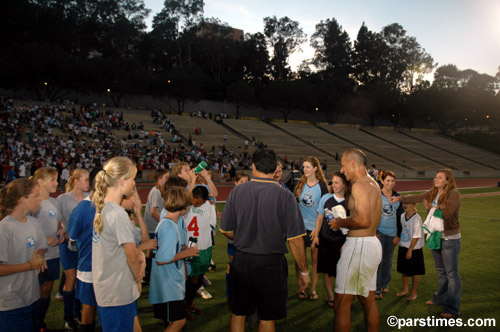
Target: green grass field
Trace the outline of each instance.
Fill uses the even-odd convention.
[[[498,331],[500,324],[500,280],[500,262],[496,250],[500,249],[499,241],[500,235],[500,196],[489,196],[485,197],[463,198],[460,213],[462,241],[460,260],[460,271],[463,285],[462,296],[461,318],[465,320],[471,318],[495,318],[497,327],[403,327],[402,331]],[[387,318],[392,315],[401,318],[426,318],[430,316],[439,317],[440,307],[428,307],[423,302],[430,299],[437,286],[436,276],[433,259],[429,250],[424,248],[426,270],[427,274],[421,277],[417,300],[409,303],[404,298],[398,298],[395,294],[402,289],[401,275],[396,272],[397,249],[395,249],[392,280],[390,286],[390,291],[382,300],[377,302],[381,317],[380,331],[392,331],[396,329],[388,326]],[[196,299],[197,304],[205,313],[195,317],[196,321],[188,322],[183,331],[210,332],[229,331],[230,312],[225,297],[226,241],[222,234],[217,234],[213,257],[217,265],[217,272],[207,274],[213,285],[205,288],[214,296],[211,300]],[[325,303],[326,296],[321,276],[318,291],[320,299],[316,301],[300,300],[296,297],[296,281],[294,275],[294,262],[288,253],[289,271],[289,285],[288,318],[277,322],[277,331],[297,332],[320,331],[333,331],[333,311]],[[143,331],[162,331],[163,323],[153,318],[152,306],[148,304],[148,287],[145,287],[139,302],[139,315]],[[63,326],[62,302],[52,301],[46,321],[49,329],[62,332]],[[352,331],[364,331],[364,325],[362,308],[356,299],[352,307]],[[425,219],[425,210],[419,204],[419,214]],[[488,192],[499,190],[487,189],[482,191]],[[475,190],[466,193],[479,192]],[[217,207],[222,210],[222,204]]]

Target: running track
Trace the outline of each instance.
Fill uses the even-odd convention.
[[[433,180],[398,180],[394,189],[399,192],[418,191],[432,188]],[[497,187],[500,182],[500,178],[495,178],[491,179],[460,179],[456,180],[457,186],[460,188],[468,188],[491,187]],[[219,194],[216,201],[222,202],[226,200],[234,186],[227,184],[221,184],[215,183]],[[143,203],[146,203],[149,191],[154,184],[152,183],[137,183],[137,186],[139,194]]]

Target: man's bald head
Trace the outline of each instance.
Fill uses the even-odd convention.
[[[365,166],[366,168],[367,163],[367,159],[366,154],[362,151],[358,149],[353,148],[353,149],[346,150],[342,155],[342,157],[347,163],[353,160],[359,165],[361,166]]]

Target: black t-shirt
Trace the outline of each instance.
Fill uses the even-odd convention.
[[[339,230],[331,230],[328,224],[328,220],[326,218],[323,218],[323,222],[321,227],[320,234],[323,238],[329,241],[345,241],[346,236]],[[323,208],[327,208],[331,210],[334,207],[338,205],[342,205],[346,210],[347,217],[350,213],[346,206],[346,200],[339,202],[335,199],[335,196],[330,197],[325,203]]]
[[[302,236],[306,233],[305,228],[297,202],[293,194],[279,185],[277,181],[267,178],[254,178],[249,182],[239,185],[232,190],[225,205],[221,219],[220,230],[224,232],[234,232],[233,244],[237,250],[247,253],[260,255],[283,254],[288,252],[286,240]]]

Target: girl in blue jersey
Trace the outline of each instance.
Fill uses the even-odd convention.
[[[341,230],[334,230],[330,229],[327,218],[325,218],[325,208],[331,209],[339,204],[346,209],[346,215],[349,215],[347,208],[351,187],[350,182],[346,179],[345,175],[340,172],[335,172],[332,178],[332,194],[324,195],[320,201],[318,209],[318,215],[312,246],[318,249],[318,273],[323,273],[325,286],[327,293],[327,298],[326,302],[329,307],[333,308],[334,298],[334,293],[332,287],[333,278],[336,277],[336,267],[340,257],[341,249],[345,242],[346,236]]]
[[[62,293],[64,304],[64,324],[66,330],[74,330],[78,327],[76,322],[79,318],[81,305],[79,301],[75,300],[76,272],[78,256],[72,241],[70,241],[68,236],[59,246],[61,258],[61,263],[64,273],[61,279],[58,292]],[[68,228],[70,216],[74,208],[84,199],[89,195],[89,172],[84,169],[75,169],[72,173],[65,186],[66,192],[57,197],[58,208],[61,215],[61,219],[64,227]]]
[[[39,332],[38,319],[38,310],[40,291],[37,272],[43,272],[46,268],[46,262],[43,256],[43,250],[47,248],[46,238],[36,219],[27,214],[37,212],[40,204],[39,188],[34,181],[23,178],[14,180],[7,185],[5,189],[0,191],[0,319],[0,330],[8,332]]]
[[[312,280],[309,300],[317,300],[318,296],[316,292],[316,288],[319,278],[317,270],[318,252],[317,248],[312,248],[311,245],[314,236],[313,232],[316,226],[318,206],[322,196],[329,193],[327,182],[321,168],[319,160],[313,156],[305,157],[302,164],[303,170],[302,178],[295,188],[295,195],[298,200],[300,209],[307,233],[304,238],[305,244],[305,248],[311,247],[312,272]],[[298,285],[298,297],[304,300],[307,296],[304,291],[300,291],[301,287],[301,280],[299,267],[296,263],[295,267]]]
[[[399,202],[390,203],[389,198],[401,196],[393,189],[396,183],[396,176],[391,170],[384,170],[381,175],[382,183],[382,215],[377,230],[377,236],[381,243],[383,252],[382,259],[377,272],[377,286],[375,294],[375,299],[383,299],[382,293],[387,293],[389,290],[389,286],[392,276],[392,265],[394,250],[395,246],[399,244],[401,229],[400,217],[404,212],[403,205]]]
[[[131,195],[135,189],[135,183],[134,179],[137,173],[137,168],[133,161],[124,157],[114,157],[105,164],[102,170],[97,173],[95,181],[95,191],[93,199],[96,209],[96,215],[94,221],[94,227],[92,249],[92,277],[99,315],[103,331],[125,331],[132,332],[134,328],[134,321],[137,314],[137,300],[141,294],[138,285],[144,275],[145,265],[144,253],[137,250],[134,241],[134,235],[133,226],[126,212],[120,205],[123,197]]]
[[[156,236],[158,240],[158,248],[153,259],[152,266],[151,280],[149,298],[149,302],[154,305],[155,317],[164,320],[165,324],[165,331],[181,331],[186,322],[185,286],[186,274],[184,259],[188,257],[198,256],[198,248],[194,246],[188,248],[182,245],[180,232],[177,224],[180,217],[186,213],[191,201],[192,195],[184,188],[175,186],[168,188],[164,194],[164,207],[168,211],[166,217],[162,218],[156,230]]]
[[[82,332],[91,332],[95,331],[95,316],[97,303],[95,297],[92,281],[92,238],[93,226],[96,210],[94,205],[91,201],[91,195],[80,202],[73,211],[70,217],[67,231],[70,238],[76,241],[78,252],[78,258],[76,280],[76,287],[75,296],[82,304],[82,308],[81,323],[80,327]]]
[[[39,211],[34,215],[38,219],[41,227],[45,234],[48,247],[44,254],[48,268],[42,273],[40,273],[38,277],[40,285],[40,300],[39,323],[42,330],[46,328],[44,320],[50,304],[51,294],[55,280],[59,279],[60,267],[60,259],[59,244],[64,241],[66,233],[60,221],[60,215],[57,206],[57,201],[49,195],[56,192],[58,185],[58,172],[55,168],[43,167],[36,170],[33,176],[33,179],[40,189],[40,198],[41,202]]]

